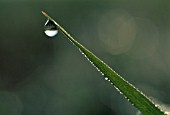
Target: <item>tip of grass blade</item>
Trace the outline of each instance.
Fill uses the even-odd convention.
[[[40,12],[47,18],[54,22],[55,22],[48,14],[43,11]]]
[[[41,10],[42,14],[46,14],[43,10],[42,12]]]
[[[48,15],[43,11],[41,11],[42,14],[46,16]]]

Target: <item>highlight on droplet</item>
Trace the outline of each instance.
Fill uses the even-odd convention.
[[[44,31],[46,35],[50,37],[54,37],[56,34],[57,36],[58,30],[46,30]]]
[[[105,77],[105,80],[109,80],[108,77]]]

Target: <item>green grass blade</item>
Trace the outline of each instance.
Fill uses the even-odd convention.
[[[91,63],[95,66],[103,73],[105,77],[107,77],[110,81],[132,104],[133,105],[145,115],[165,115],[165,113],[160,110],[152,101],[141,92],[137,89],[131,84],[127,81],[125,80],[119,75],[114,71],[105,63],[97,57],[91,52],[78,42],[69,34],[54,20],[48,15],[44,12],[42,10],[43,15],[47,18],[54,22],[55,24],[62,33],[67,36],[68,39],[76,46],[77,46],[80,50]]]

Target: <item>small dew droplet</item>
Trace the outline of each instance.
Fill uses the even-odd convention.
[[[102,76],[104,76],[104,73],[101,72]]]
[[[108,80],[107,76],[106,78],[105,76],[105,80]]]
[[[58,34],[58,30],[56,26],[53,21],[52,21],[48,19],[45,24],[44,27],[44,31],[47,36],[52,37],[56,36]]]

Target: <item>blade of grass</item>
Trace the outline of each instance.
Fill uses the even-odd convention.
[[[160,110],[152,101],[136,88],[131,84],[127,81],[125,80],[113,70],[105,63],[97,57],[91,52],[82,45],[77,41],[69,34],[66,32],[64,28],[63,28],[54,20],[48,15],[44,12],[42,10],[42,13],[45,17],[54,22],[54,23],[58,28],[75,46],[79,48],[79,49],[91,63],[103,73],[105,77],[107,77],[110,81],[132,104],[133,105],[145,115],[165,115],[165,113]]]

